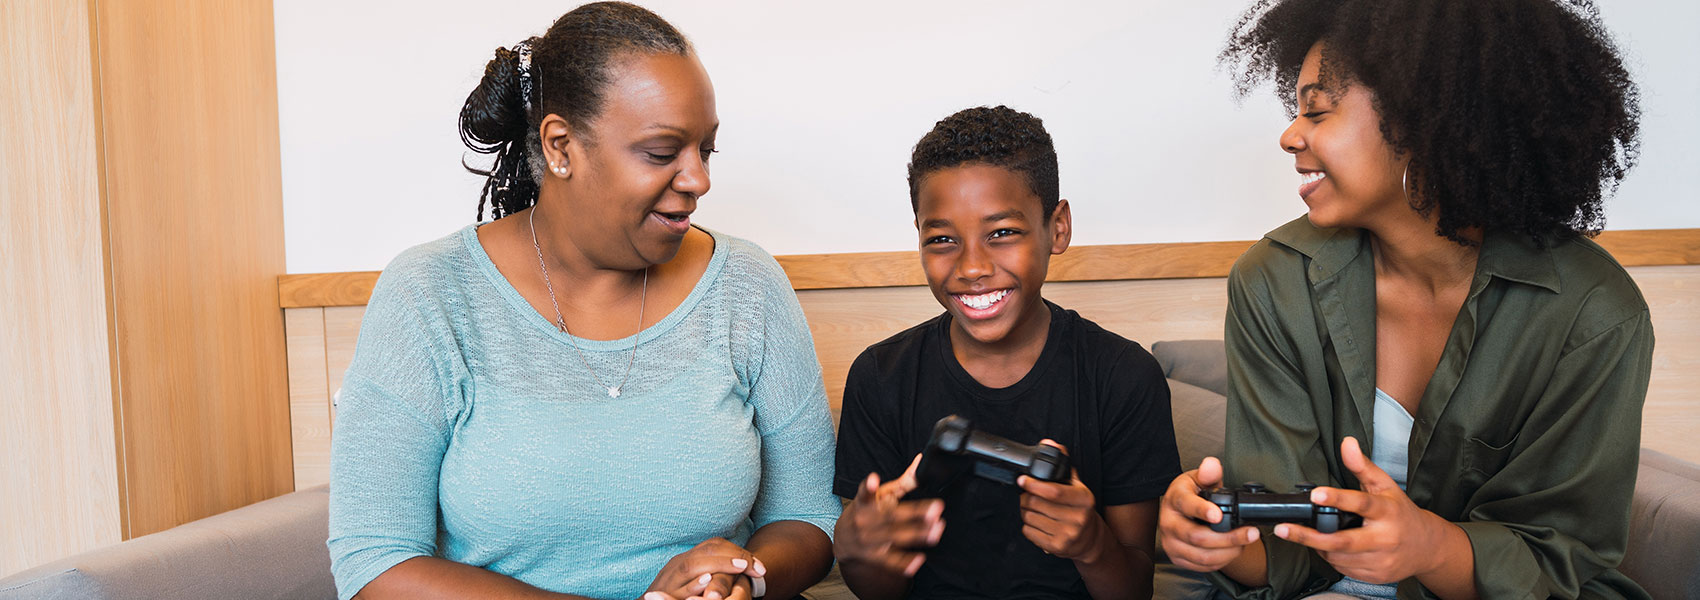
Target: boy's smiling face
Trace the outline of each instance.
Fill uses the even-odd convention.
[[[1045,218],[1040,198],[1031,190],[1023,176],[1005,168],[971,163],[927,173],[920,183],[917,196],[917,223],[923,269],[934,297],[953,315],[953,328],[979,344],[994,346],[1031,342],[1025,334],[1048,330],[1049,316],[1040,295],[1050,255],[1063,253],[1069,244],[1071,224],[1067,202],[1062,200],[1049,220]]]

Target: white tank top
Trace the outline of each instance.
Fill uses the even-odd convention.
[[[1373,440],[1371,445],[1370,460],[1383,470],[1403,489],[1407,489],[1409,442],[1414,419],[1405,408],[1389,395],[1377,388],[1372,422]],[[1396,597],[1397,584],[1373,584],[1346,577],[1331,587],[1329,591],[1362,598],[1377,599],[1392,599]]]

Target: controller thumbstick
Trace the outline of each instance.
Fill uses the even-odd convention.
[[[1263,484],[1258,482],[1245,482],[1242,487],[1243,487],[1244,491],[1252,493],[1263,493],[1267,491],[1267,487]]]
[[[940,420],[935,426],[933,442],[940,450],[952,454],[957,454],[963,451],[972,432],[971,424],[967,419],[954,415],[950,415]]]
[[[1317,484],[1309,482],[1302,482],[1295,485],[1297,491],[1307,493],[1319,487]]]

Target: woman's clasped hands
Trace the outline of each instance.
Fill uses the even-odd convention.
[[[723,538],[712,538],[673,558],[660,570],[642,600],[750,600],[761,591],[756,589],[766,573],[766,567],[749,551]]]

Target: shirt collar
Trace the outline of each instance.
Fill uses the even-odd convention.
[[[1321,281],[1332,277],[1356,259],[1360,253],[1368,252],[1367,239],[1360,230],[1343,228],[1339,229],[1318,228],[1311,224],[1307,216],[1302,216],[1270,232],[1266,236],[1272,241],[1288,247],[1310,258],[1310,276],[1312,281]]]
[[[1551,253],[1539,247],[1527,236],[1511,233],[1498,232],[1486,234],[1478,260],[1477,271],[1479,275],[1493,277],[1543,288],[1555,293],[1560,292],[1560,278]]]
[[[1512,233],[1496,232],[1485,236],[1478,259],[1477,276],[1495,277],[1509,281],[1540,287],[1556,293],[1560,291],[1560,278],[1550,252],[1540,248],[1528,237]],[[1313,282],[1334,276],[1368,249],[1367,238],[1361,230],[1347,228],[1331,229],[1314,227],[1304,215],[1268,233],[1267,237],[1310,258]]]

